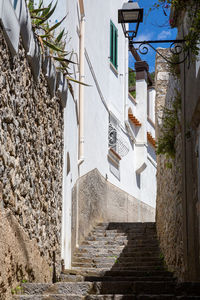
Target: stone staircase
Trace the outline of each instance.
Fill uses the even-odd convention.
[[[172,274],[166,270],[157,240],[155,223],[104,223],[98,225],[89,235],[74,254],[72,266],[72,270],[65,270],[61,275],[61,281],[54,284],[23,284],[23,295],[14,296],[14,299],[23,300],[27,299],[42,300],[59,300],[63,299],[72,300],[101,300],[105,299],[109,300],[160,299],[200,299],[200,285],[197,283],[188,283],[178,284]]]

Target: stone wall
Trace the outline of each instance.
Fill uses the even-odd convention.
[[[176,135],[175,148],[176,150],[175,159],[167,159],[165,155],[157,155],[157,202],[156,213],[157,231],[160,242],[161,249],[163,253],[165,260],[169,270],[174,271],[177,276],[180,280],[183,279],[184,270],[183,251],[183,205],[182,160],[182,138],[180,129],[176,128]],[[176,94],[176,90],[180,90],[180,83],[178,79],[170,74],[169,71],[168,65],[161,56],[157,56],[156,61],[155,79],[156,81],[156,139],[158,139],[161,133],[160,130],[162,127],[162,121],[163,107],[171,108]],[[169,51],[166,49],[159,49],[164,55],[170,57]]]
[[[77,206],[78,208],[78,222],[79,226],[78,230],[79,234],[78,239],[79,245],[84,238],[93,228],[97,224],[101,222],[155,222],[155,209],[135,198],[109,182],[101,175],[97,169],[94,169],[79,179],[73,189],[72,206],[72,235],[73,239],[72,244],[74,250],[76,242],[75,239],[76,234]]]
[[[21,280],[46,282],[52,279],[52,272],[53,252],[56,252],[56,266],[60,266],[60,246],[62,198],[62,178],[63,116],[58,97],[52,98],[49,93],[46,80],[41,73],[38,83],[34,81],[21,43],[18,54],[12,59],[0,27],[0,155],[0,201],[0,263],[1,267],[0,274],[0,299],[10,299],[10,292]]]

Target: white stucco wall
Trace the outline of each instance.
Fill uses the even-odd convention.
[[[84,161],[78,168],[79,139],[77,118],[79,107],[79,85],[72,82],[75,98],[68,92],[67,104],[64,110],[64,145],[63,186],[63,202],[62,257],[65,261],[65,267],[70,267],[71,227],[71,191],[78,178],[96,168],[110,182],[131,195],[155,208],[156,192],[156,173],[155,150],[147,141],[147,131],[151,132],[152,136],[156,137],[154,127],[147,117],[147,106],[149,102],[149,117],[154,123],[155,103],[155,93],[153,89],[147,91],[147,85],[145,80],[139,80],[136,84],[136,103],[128,97],[128,42],[125,38],[120,24],[118,24],[118,9],[122,7],[124,0],[94,0],[84,0],[85,22],[85,33],[84,42],[85,46],[84,75],[84,82],[91,86],[84,88]],[[72,77],[79,80],[80,23],[81,18],[78,0],[59,0],[56,10],[51,19],[51,26],[67,15],[65,20],[58,32],[64,27],[67,33],[66,50],[74,53],[71,59],[79,64],[71,67]],[[117,119],[117,136],[128,151],[122,158],[119,165],[119,171],[117,176],[111,172],[108,156],[109,149],[108,144],[109,112]],[[112,69],[110,62],[110,23],[111,19],[118,30],[118,65],[117,72]],[[134,126],[127,117],[129,108],[142,124],[139,128]],[[125,123],[129,124],[131,135],[135,138],[135,143],[130,139]],[[136,170],[144,163],[145,167],[137,174]],[[70,173],[68,162],[67,155],[70,159]],[[49,4],[49,0],[44,0],[44,4]]]
[[[154,156],[153,149],[148,148],[146,133],[151,132],[153,137],[155,136],[153,127],[147,120],[147,90],[144,82],[137,81],[137,103],[133,103],[128,97],[128,43],[125,39],[121,26],[118,22],[118,9],[122,7],[124,0],[115,0],[97,1],[84,0],[85,18],[85,82],[92,86],[84,88],[84,137],[85,141],[84,146],[84,161],[80,166],[80,177],[95,168],[97,168],[103,176],[108,178],[109,181],[128,193],[150,205],[155,206],[155,175],[156,171],[155,164],[150,161],[148,157]],[[59,0],[56,12],[52,18],[52,24],[57,20],[59,20],[67,14],[67,18],[63,24],[67,29],[69,42],[67,44],[67,50],[73,50],[79,58],[79,29],[80,13],[78,0]],[[65,148],[64,161],[66,158],[66,153],[69,152],[71,161],[72,171],[72,186],[78,177],[78,131],[75,110],[75,103],[70,95],[65,110]],[[109,117],[108,108],[118,120],[118,132],[123,142],[129,149],[129,153],[120,160],[120,180],[115,177],[110,171],[110,166],[107,158],[108,152],[108,133]],[[118,67],[117,72],[114,72],[110,65],[110,19],[118,29]],[[124,122],[128,120],[128,108],[130,107],[143,126],[139,129],[130,124],[131,129],[133,134],[136,138],[137,142],[145,144],[143,151],[133,144],[128,136]],[[139,163],[139,155],[141,160],[145,161],[147,166],[140,176],[136,175],[136,169]],[[154,118],[154,91],[149,91],[150,111],[151,118]],[[78,94],[79,86],[73,83],[75,94],[75,99],[78,100]],[[79,73],[74,73],[75,79],[79,79]],[[104,100],[108,110],[103,103]]]

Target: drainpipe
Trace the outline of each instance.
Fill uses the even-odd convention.
[[[128,107],[129,109],[128,102],[128,95],[129,91],[128,82],[129,77],[128,60],[128,56],[127,54],[129,50],[128,39],[125,39],[124,51],[125,53],[124,71],[125,76],[124,77],[124,123],[129,136],[133,143],[136,143],[136,140],[134,136],[129,122],[128,115]]]
[[[80,84],[79,85],[79,141],[78,172],[78,177],[80,177],[80,167],[81,165],[84,161],[84,85]],[[79,4],[81,16],[80,27],[80,34],[79,38],[80,38],[79,44],[80,42],[79,63],[79,80],[80,82],[84,82],[84,76],[85,78],[84,69],[84,65],[85,43],[85,20],[84,5],[83,0],[79,0]],[[76,210],[76,247],[79,247],[79,237],[78,239],[79,233],[79,179],[77,182],[77,189]]]
[[[125,125],[128,120],[128,83],[129,71],[127,67],[128,67],[128,54],[127,56],[128,50],[128,39],[125,39],[124,50],[125,54],[124,71],[124,119]]]
[[[84,162],[84,85],[80,84],[79,87],[79,155],[78,166],[80,169],[80,165]],[[80,58],[79,65],[80,71],[79,80],[80,82],[84,82],[84,61],[85,41],[85,17],[83,9],[82,9],[81,13],[80,32]],[[84,8],[83,7],[82,1],[78,1],[80,2],[80,7]]]

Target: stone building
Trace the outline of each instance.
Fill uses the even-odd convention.
[[[121,28],[117,22],[117,11],[122,5],[122,0],[99,2],[97,7],[87,0],[58,1],[57,9],[51,20],[53,24],[68,13],[68,16],[63,24],[71,38],[67,49],[73,53],[72,59],[75,63],[71,71],[75,79],[88,83],[91,87],[73,84],[74,96],[68,89],[65,78],[57,73],[53,60],[47,55],[41,53],[39,45],[32,30],[31,19],[25,0],[0,1],[0,167],[1,175],[0,188],[1,193],[0,220],[0,295],[5,295],[5,299],[9,299],[12,288],[24,280],[42,282],[51,281],[60,271],[62,262],[66,268],[70,268],[74,248],[78,247],[84,237],[98,222],[107,221],[129,222],[138,221],[153,221],[155,217],[156,175],[154,111],[155,88],[147,89],[147,77],[148,65],[142,62],[137,64],[136,100],[128,94],[128,46]],[[94,12],[98,12],[94,21]],[[103,22],[100,28],[99,21]]]
[[[167,160],[166,155],[159,155],[157,159],[158,167],[157,180],[158,184],[157,195],[157,207],[156,212],[157,230],[160,240],[162,250],[169,268],[174,271],[180,280],[199,280],[200,273],[199,248],[200,244],[199,227],[199,194],[200,171],[199,158],[199,127],[200,121],[199,116],[200,94],[199,83],[200,85],[200,64],[197,56],[191,55],[182,63],[175,67],[170,67],[161,57],[157,56],[156,65],[156,132],[157,138],[162,137],[163,119],[163,106],[175,112],[174,108],[174,104],[180,101],[180,107],[176,111],[176,123],[174,127],[174,133],[175,157]],[[177,20],[178,34],[178,39],[183,39],[188,32],[189,27],[188,18],[188,13],[185,11],[178,19],[175,12],[173,18]],[[160,49],[162,53],[170,59],[170,53],[168,50]]]

